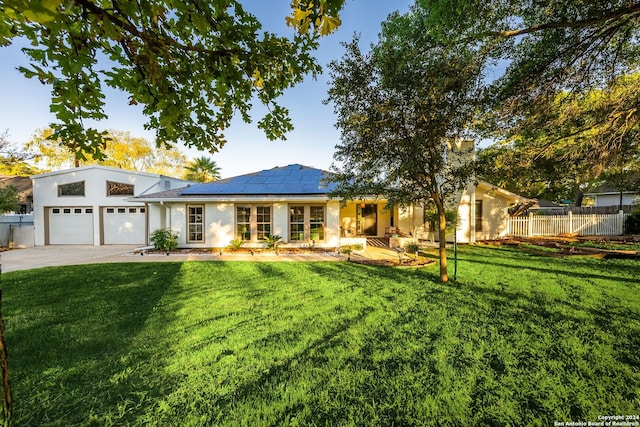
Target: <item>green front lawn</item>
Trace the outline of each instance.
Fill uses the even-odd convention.
[[[502,247],[461,247],[459,256],[458,283],[438,284],[436,266],[420,269],[374,267],[341,262],[313,263],[187,262],[113,264],[61,267],[2,274],[2,283],[14,402],[14,422],[20,426],[55,425],[165,425],[169,426],[394,425],[552,425],[557,421],[598,421],[598,415],[640,414],[640,262],[628,260],[600,260],[584,257],[556,259]]]

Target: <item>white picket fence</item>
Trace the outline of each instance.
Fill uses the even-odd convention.
[[[586,236],[597,236],[620,235],[624,234],[624,225],[625,215],[622,210],[616,214],[597,214],[575,215],[570,212],[566,215],[534,215],[531,213],[525,217],[510,218],[508,222],[507,235],[519,237],[548,236],[573,235]]]

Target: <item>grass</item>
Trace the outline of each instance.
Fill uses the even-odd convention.
[[[244,426],[536,425],[547,426],[560,421],[597,421],[599,415],[640,413],[640,269],[638,261],[593,259],[588,257],[550,258],[504,247],[460,247],[457,283],[437,284],[437,266],[416,270],[367,266],[339,262],[315,263],[185,262],[113,264],[60,267],[2,274],[2,283],[14,401],[14,425],[87,426],[127,425]]]

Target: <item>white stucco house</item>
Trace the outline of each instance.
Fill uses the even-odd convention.
[[[149,235],[147,209],[144,202],[132,199],[133,197],[186,186],[192,182],[155,174],[92,165],[72,169],[47,173],[31,176],[33,184],[33,205],[36,246],[62,244],[146,244]]]
[[[424,221],[424,206],[389,207],[384,199],[373,196],[360,200],[344,201],[329,197],[333,184],[326,184],[327,171],[297,164],[293,164],[203,184],[152,174],[99,166],[88,166],[33,176],[35,245],[76,244],[106,245],[111,244],[148,245],[150,233],[157,229],[168,228],[177,234],[180,248],[224,248],[234,239],[244,239],[245,246],[261,247],[263,236],[281,235],[283,244],[290,247],[304,247],[308,246],[332,248],[348,244],[364,243],[371,238],[429,239],[431,235]],[[458,196],[458,220],[457,237],[459,242],[470,242],[505,237],[509,207],[526,199],[482,181],[471,185]]]
[[[374,197],[345,202],[328,196],[333,185],[325,183],[326,171],[297,164],[293,164],[204,184],[195,184],[188,187],[154,193],[146,192],[132,199],[148,206],[148,230],[169,228],[179,235],[178,247],[202,248],[207,247],[225,247],[234,239],[243,239],[247,246],[260,247],[262,238],[268,235],[279,235],[286,246],[336,247],[372,238],[383,238],[401,236],[412,238],[428,238],[428,231],[425,227],[423,206],[399,207],[388,207],[385,200]],[[479,182],[460,194],[458,208],[458,242],[503,238],[506,234],[509,207],[526,199],[484,182]]]

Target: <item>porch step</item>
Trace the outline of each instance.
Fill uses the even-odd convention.
[[[388,248],[389,246],[389,238],[367,238],[367,246],[379,247],[384,248]]]

